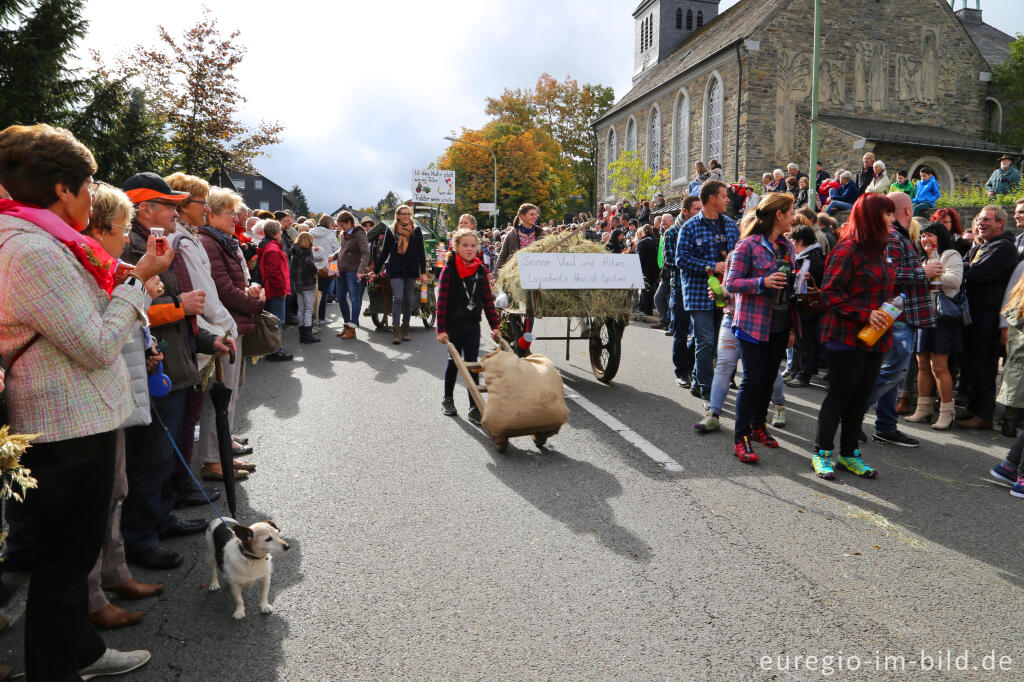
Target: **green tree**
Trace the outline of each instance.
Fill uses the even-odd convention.
[[[290,192],[295,202],[293,209],[297,216],[310,216],[310,209],[306,198],[301,188],[297,184],[292,187]]]
[[[634,151],[625,151],[609,166],[609,177],[612,191],[619,199],[650,199],[657,190],[668,180],[669,174],[666,169],[655,171],[647,167],[646,162]]]
[[[371,209],[375,214],[379,218],[389,217],[399,205],[401,205],[403,202],[399,195],[390,189],[387,194],[377,202],[375,209]]]
[[[46,123],[63,125],[77,100],[85,94],[87,87],[84,79],[68,63],[77,42],[86,34],[87,22],[81,17],[85,0],[0,0],[0,112],[0,130],[12,124]]]
[[[992,83],[999,89],[1004,106],[1003,113],[1002,132],[996,136],[1003,143],[1017,147],[1024,146],[1024,34],[1018,34],[1016,38],[1010,45],[1010,54],[1007,60],[994,68]]]
[[[238,91],[235,70],[243,60],[246,52],[236,31],[226,36],[222,35],[210,10],[206,9],[201,19],[178,39],[171,36],[163,26],[158,27],[161,47],[152,49],[139,45],[123,65],[124,73],[145,83],[145,89],[156,96],[153,102],[157,115],[167,122],[171,164],[175,169],[206,178],[222,165],[227,169],[251,174],[256,172],[252,161],[266,153],[265,148],[279,143],[283,126],[272,122],[261,122],[253,129],[240,122],[237,109],[246,100]]]

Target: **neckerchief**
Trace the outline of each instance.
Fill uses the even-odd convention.
[[[394,225],[394,230],[398,241],[397,250],[399,254],[405,254],[409,244],[409,240],[412,235],[415,228],[415,224],[411,222],[407,227],[403,228],[397,219]]]
[[[97,241],[77,231],[50,210],[15,200],[0,199],[0,214],[7,215],[28,221],[45,231],[68,248],[85,270],[94,278],[98,287],[110,297],[114,288],[113,273],[118,261],[108,254]]]
[[[482,264],[482,263],[478,257],[474,257],[472,261],[467,262],[463,260],[461,256],[456,256],[455,261],[458,274],[460,278],[466,278],[474,275]]]

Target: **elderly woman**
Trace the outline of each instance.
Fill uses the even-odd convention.
[[[879,160],[874,162],[872,167],[874,174],[870,182],[864,190],[864,194],[873,193],[887,194],[891,185],[890,179],[887,173],[885,163]]]
[[[135,409],[127,368],[120,351],[145,318],[145,281],[169,268],[174,253],[168,248],[159,256],[153,236],[130,277],[116,285],[112,276],[116,263],[95,240],[81,233],[88,226],[97,167],[91,152],[67,131],[42,124],[31,126],[11,126],[0,132],[0,181],[13,199],[0,201],[0,329],[0,352],[9,362],[6,383],[13,431],[40,434],[22,460],[40,484],[21,504],[10,506],[11,547],[24,547],[23,569],[31,573],[25,617],[25,666],[29,680],[76,680],[85,675],[124,673],[144,665],[151,657],[147,651],[121,652],[109,648],[86,621],[88,609],[88,577],[99,555],[108,524],[117,449],[117,430]]]

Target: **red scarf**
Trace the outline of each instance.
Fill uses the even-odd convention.
[[[459,277],[464,278],[470,277],[474,275],[482,264],[481,260],[477,257],[468,263],[460,256],[456,256],[455,262]]]
[[[14,200],[0,199],[0,214],[7,215],[31,222],[48,233],[68,248],[82,266],[95,280],[99,288],[110,297],[114,287],[113,273],[117,265],[117,260],[111,257],[97,241],[75,230],[52,211],[30,204]]]

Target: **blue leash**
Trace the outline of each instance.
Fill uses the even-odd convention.
[[[215,514],[225,527],[229,527],[221,516],[193,472],[180,451],[175,440],[171,435],[156,409],[151,408],[151,412],[160,424],[164,431],[174,450],[193,482]]]

